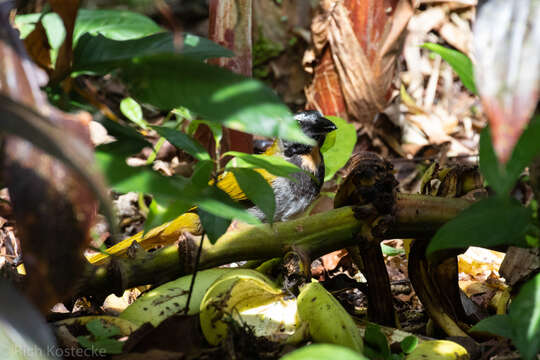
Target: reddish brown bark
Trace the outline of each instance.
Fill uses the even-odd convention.
[[[210,0],[210,16],[209,35],[210,39],[231,50],[235,53],[235,56],[228,58],[220,58],[211,60],[211,63],[215,64],[245,76],[251,76],[252,72],[252,55],[251,22],[252,0]],[[253,136],[239,131],[224,128],[222,143],[221,142],[222,153],[231,150],[251,153],[253,148]],[[204,137],[203,134],[198,133],[198,137]]]

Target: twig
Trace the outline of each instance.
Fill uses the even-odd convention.
[[[198,247],[197,255],[196,256],[194,269],[190,285],[188,296],[184,310],[184,314],[188,314],[190,302],[198,269],[199,264],[202,251],[205,234],[204,230],[203,230],[200,243]]]

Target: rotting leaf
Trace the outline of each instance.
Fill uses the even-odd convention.
[[[34,29],[24,40],[25,47],[33,61],[37,64],[42,68],[46,70],[51,70],[52,66],[50,52],[51,48],[45,29],[41,20],[39,20]]]
[[[323,13],[313,21],[314,42],[320,50],[326,43],[330,45],[332,60],[339,78],[339,88],[328,88],[328,92],[318,97],[342,93],[348,115],[370,128],[375,115],[385,109],[390,97],[397,57],[400,52],[403,40],[402,35],[413,12],[410,2],[406,0],[398,0],[390,1],[390,5],[376,0],[358,2],[323,2]],[[310,106],[315,107],[325,114],[334,115],[336,109],[330,103],[330,108],[322,108],[320,103],[311,101],[313,94],[310,100]],[[317,72],[327,70],[318,66],[314,72],[317,80]],[[335,86],[334,82],[326,85]]]
[[[66,36],[64,42],[59,50],[54,71],[51,76],[51,81],[60,81],[69,74],[71,67],[73,56],[73,33],[79,5],[79,0],[50,0],[49,3],[53,11],[57,13],[62,19],[66,33]]]

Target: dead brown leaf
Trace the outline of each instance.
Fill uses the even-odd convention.
[[[321,257],[322,262],[324,267],[327,271],[331,271],[335,269],[339,263],[342,258],[348,255],[348,253],[346,249],[342,249],[342,250],[335,251],[325,255]]]
[[[29,276],[27,290],[32,299],[42,311],[48,311],[51,306],[71,295],[76,281],[86,261],[82,255],[89,241],[88,232],[96,212],[97,204],[90,188],[84,180],[58,161],[34,147],[30,142],[9,136],[6,140],[5,152],[2,166],[5,176],[4,180],[9,190],[15,219],[18,231],[17,235],[21,241],[26,270]],[[69,115],[53,108],[48,104],[40,87],[44,82],[44,74],[38,67],[29,61],[18,35],[7,22],[0,21],[0,91],[18,103],[31,108],[62,129],[69,140],[78,139],[76,152],[90,164],[93,156],[88,127],[91,116],[86,113]]]
[[[59,81],[64,79],[69,74],[73,58],[73,32],[79,6],[79,0],[49,0],[49,3],[53,11],[57,13],[62,19],[66,33],[65,39],[58,52],[58,56],[56,62],[54,71],[51,77],[51,81]]]
[[[34,62],[42,68],[48,71],[52,70],[52,66],[51,62],[50,53],[51,47],[49,43],[45,29],[41,21],[38,21],[33,31],[24,39],[24,43],[27,50],[30,56]]]
[[[348,113],[352,119],[357,120],[368,128],[372,127],[374,116],[385,109],[390,99],[395,72],[397,57],[401,51],[404,31],[413,12],[409,0],[379,1],[349,1],[326,1],[323,5],[324,11],[315,19],[312,28],[317,50],[327,42],[331,51],[324,52],[321,63],[329,61],[325,57],[331,56],[334,68],[325,64],[323,81],[329,78],[328,72],[335,71],[339,80],[338,88],[332,83],[325,89],[317,84],[317,76],[320,70],[316,68],[314,84],[307,92],[313,93],[308,98],[317,100],[313,92],[327,90],[318,97],[325,98],[329,95],[334,97],[341,92]],[[320,101],[310,101],[310,105],[319,109],[324,113],[330,113]],[[335,107],[328,110],[336,112],[335,102],[330,102]]]

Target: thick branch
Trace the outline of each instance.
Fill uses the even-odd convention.
[[[370,205],[359,207],[345,207],[287,222],[254,226],[246,225],[237,230],[226,233],[213,245],[206,241],[204,242],[199,269],[209,268],[237,261],[263,259],[268,259],[281,256],[293,246],[302,250],[314,258],[344,247],[355,245],[357,235],[364,225],[371,229],[372,222],[377,218],[376,210]],[[133,259],[119,258],[107,265],[98,266],[88,265],[87,274],[82,280],[80,295],[106,295],[112,292],[119,293],[127,288],[147,284],[167,281],[191,272],[193,267],[192,261],[200,239],[189,237],[184,241],[180,242],[180,246],[170,246],[152,253],[138,251]],[[394,211],[394,221],[389,227],[381,239],[414,237],[420,234],[430,235],[443,224],[450,220],[469,205],[468,201],[450,198],[441,198],[419,195],[398,194]]]

